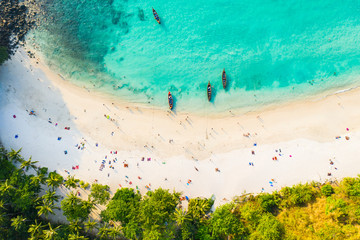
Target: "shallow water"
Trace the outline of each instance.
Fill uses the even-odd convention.
[[[360,1],[335,1],[255,0],[234,1],[200,0],[184,3],[184,1],[84,0],[46,1],[43,6],[44,15],[38,15],[42,18],[40,26],[28,36],[28,42],[34,43],[45,57],[48,64],[74,83],[111,94],[132,102],[148,103],[167,109],[167,92],[171,91],[175,99],[175,109],[182,111],[214,111],[219,112],[235,108],[254,109],[269,104],[304,98],[331,89],[340,89],[349,86],[358,86],[360,69]],[[213,98],[211,103],[207,102],[206,87],[209,80],[213,87]],[[224,91],[221,80],[221,72],[225,67],[228,78],[228,88]],[[157,10],[162,22],[161,26],[156,22],[152,13],[152,6]]]

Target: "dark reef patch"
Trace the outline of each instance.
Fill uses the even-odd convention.
[[[138,17],[140,21],[145,21],[145,17],[144,10],[139,8],[138,9]]]

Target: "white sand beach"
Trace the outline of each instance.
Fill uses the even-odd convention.
[[[51,170],[56,170],[65,177],[69,174],[90,183],[96,180],[100,183],[109,185],[113,192],[120,186],[138,188],[141,193],[160,187],[178,191],[189,197],[209,197],[214,194],[216,199],[215,206],[230,200],[234,196],[249,193],[269,192],[301,182],[333,180],[348,176],[356,176],[360,171],[358,160],[360,152],[360,109],[358,105],[360,98],[360,88],[333,94],[323,98],[319,97],[301,102],[290,103],[256,112],[241,114],[234,110],[224,115],[201,116],[191,113],[171,112],[153,107],[130,104],[73,85],[35,59],[30,59],[24,50],[19,50],[13,58],[0,67],[0,140],[7,149],[22,149],[22,155],[26,158],[30,157]],[[37,116],[28,115],[33,110]],[[103,161],[105,166],[100,170]]]

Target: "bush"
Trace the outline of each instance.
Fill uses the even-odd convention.
[[[344,178],[341,184],[343,186],[345,193],[348,197],[359,197],[360,195],[360,181],[359,177],[355,178]]]
[[[258,202],[250,201],[252,202],[247,202],[241,206],[240,207],[238,210],[239,210],[241,215],[241,219],[245,222],[245,226],[251,230],[252,231],[254,231],[256,228],[261,218],[264,213],[264,211],[263,209]]]
[[[110,191],[110,189],[108,185],[94,184],[93,184],[91,188],[91,192],[90,197],[93,198],[94,202],[102,205],[106,203],[109,200],[110,196],[109,189]]]
[[[322,185],[321,192],[322,194],[327,197],[331,196],[334,192],[334,190],[332,186],[328,184],[327,184],[323,186]]]
[[[315,197],[316,191],[310,185],[306,184],[299,184],[292,187],[287,187],[283,188],[280,192],[280,194],[283,199],[282,204],[284,207],[299,206],[303,206],[315,199]]]
[[[334,226],[326,224],[325,223],[325,227],[321,228],[320,230],[316,232],[316,235],[320,238],[318,239],[324,240],[343,239],[347,239],[346,236],[340,226]]]
[[[210,235],[210,228],[209,230],[208,226],[204,225],[200,225],[198,230],[196,234],[196,238],[195,239],[207,240],[211,240],[215,239]]]
[[[251,235],[251,239],[262,240],[278,240],[283,239],[284,231],[284,227],[272,214],[268,213],[264,215],[263,215],[256,229],[256,232]]]
[[[226,204],[216,208],[216,209],[212,216],[210,223],[210,227],[212,234],[215,239],[230,239],[227,237],[231,237],[231,239],[241,239],[247,236],[247,232],[242,222],[241,222],[239,217],[232,213],[234,206],[233,204]]]
[[[332,214],[335,219],[339,222],[342,223],[346,223],[346,222],[348,219],[348,210],[349,208],[346,202],[342,199],[327,198],[326,210],[326,214]]]
[[[273,212],[277,210],[280,200],[278,195],[276,191],[275,193],[271,194],[265,193],[267,194],[262,194],[257,196],[257,200],[260,204],[263,209],[268,212]]]

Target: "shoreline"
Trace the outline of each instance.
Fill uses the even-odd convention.
[[[261,104],[257,104],[244,107],[227,107],[228,109],[220,110],[221,106],[224,107],[224,102],[220,103],[221,105],[215,106],[213,102],[204,101],[201,108],[187,110],[181,109],[178,113],[190,115],[189,114],[200,117],[221,118],[234,115],[245,115],[250,113],[259,114],[263,112],[273,111],[292,104],[316,102],[328,97],[341,93],[355,90],[360,88],[359,83],[351,82],[353,83],[342,86],[333,86],[326,89],[319,90],[302,94],[297,93],[296,97],[288,98],[281,101],[272,101]],[[169,111],[167,99],[167,91],[164,91],[164,99],[167,101],[161,106],[158,102],[154,104],[146,101],[152,101],[149,99],[144,99],[141,101],[133,101],[135,98],[130,99],[130,93],[122,94],[117,94],[105,88],[101,88],[101,90],[93,89],[85,84],[78,81],[72,82],[66,79],[62,74],[53,72],[45,63],[43,54],[31,46],[27,46],[34,57],[33,64],[38,60],[40,63],[39,67],[48,74],[50,73],[54,73],[52,79],[59,82],[61,80],[69,84],[67,87],[71,88],[73,87],[92,93],[108,102],[115,102],[127,107],[127,105],[144,109],[155,109],[161,111]],[[280,94],[291,91],[291,87],[283,87],[282,92],[271,93],[274,94]],[[249,95],[256,95],[261,94],[261,91],[253,90],[248,92]],[[298,88],[306,88],[306,83],[303,84],[296,87]],[[176,100],[173,112],[177,113],[176,105],[177,105]],[[267,89],[264,93],[269,94]],[[204,89],[204,99],[206,98]],[[237,89],[241,92],[243,89]],[[202,109],[207,109],[206,111]]]
[[[221,118],[234,115],[234,113],[237,115],[244,115],[253,113],[258,114],[265,112],[273,111],[293,104],[306,103],[317,102],[332,96],[349,92],[355,91],[360,88],[360,86],[354,83],[345,87],[336,87],[330,88],[324,91],[308,95],[304,95],[305,99],[299,99],[302,97],[299,96],[293,99],[287,99],[283,101],[267,103],[263,105],[257,105],[250,107],[245,108],[241,107],[235,107],[230,110],[219,110],[215,108],[211,109],[215,111],[200,112],[188,110],[189,111],[181,110],[179,112],[180,114],[193,115],[200,117]],[[124,98],[124,99],[117,95],[113,95],[109,92],[104,92],[86,88],[84,85],[82,87],[75,83],[73,83],[68,80],[60,74],[57,74],[61,79],[69,84],[69,87],[73,86],[79,89],[83,89],[89,93],[92,93],[108,102],[116,102],[124,106],[129,105],[136,108],[149,109],[155,109],[159,111],[166,111],[170,112],[168,105],[164,106],[154,105],[149,104],[151,103],[139,102],[131,102]],[[177,112],[175,107],[172,112]],[[209,106],[204,105],[205,108]],[[44,66],[41,68],[44,70]]]
[[[99,93],[89,92],[63,79],[33,59],[29,59],[24,50],[20,51],[1,67],[0,74],[2,78],[1,109],[0,119],[1,125],[0,139],[7,149],[23,147],[24,158],[31,156],[41,165],[57,171],[66,177],[65,169],[77,177],[90,183],[97,179],[99,183],[108,184],[113,192],[119,185],[134,188],[138,186],[141,193],[147,192],[145,186],[150,184],[154,188],[160,187],[178,190],[191,197],[216,195],[216,206],[245,191],[256,193],[263,191],[267,192],[304,181],[333,179],[357,175],[360,171],[356,157],[360,150],[356,149],[360,141],[360,125],[357,121],[360,116],[360,111],[355,104],[360,97],[360,89],[358,88],[312,100],[299,101],[258,111],[237,115],[236,111],[215,116],[200,116],[193,113],[171,113],[158,108],[144,107],[122,102],[118,102]],[[26,110],[35,110],[38,116],[29,116]],[[104,159],[106,167],[98,171]],[[74,146],[83,144],[85,148],[81,150]],[[329,158],[335,162],[334,166],[329,166]],[[79,165],[79,169],[73,170],[72,166]],[[15,134],[19,135],[18,139],[13,138]],[[68,125],[71,130],[64,130]]]

